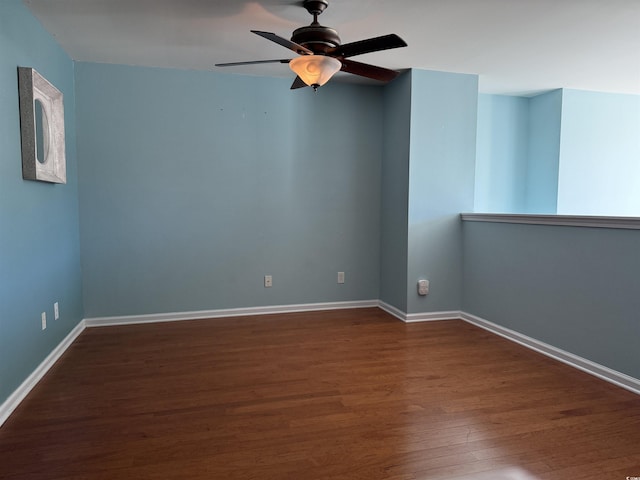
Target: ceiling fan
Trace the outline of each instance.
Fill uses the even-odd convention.
[[[315,90],[326,83],[334,74],[341,70],[345,72],[384,82],[389,82],[399,75],[397,71],[350,60],[349,57],[379,51],[407,46],[406,42],[394,34],[371,38],[341,45],[339,36],[336,30],[319,24],[318,17],[328,6],[328,0],[304,0],[303,6],[313,17],[313,22],[308,26],[300,27],[294,31],[290,41],[271,32],[251,30],[251,32],[287,48],[300,55],[293,59],[262,60],[215,64],[220,67],[268,63],[287,63],[297,75],[290,89],[294,89],[310,86]]]

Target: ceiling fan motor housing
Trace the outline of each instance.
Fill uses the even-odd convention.
[[[328,1],[324,0],[306,0],[302,3],[304,7],[314,18],[312,25],[302,27],[295,30],[292,35],[291,41],[304,46],[316,54],[323,54],[329,49],[339,46],[341,41],[336,29],[320,25],[316,19],[328,6]]]
[[[316,53],[324,53],[330,48],[339,46],[341,41],[337,31],[332,28],[323,26],[318,24],[313,24],[311,25],[302,27],[295,30],[291,38],[291,41],[306,47]]]

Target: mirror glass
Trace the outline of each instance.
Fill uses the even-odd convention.
[[[42,103],[39,99],[34,99],[35,125],[36,158],[41,164],[45,164],[47,161],[49,146],[49,133],[48,122],[45,110]]]

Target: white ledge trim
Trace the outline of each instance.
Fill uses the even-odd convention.
[[[465,221],[522,224],[545,225],[600,228],[623,229],[640,229],[640,217],[625,217],[591,216],[555,215],[513,214],[462,213],[460,218]]]

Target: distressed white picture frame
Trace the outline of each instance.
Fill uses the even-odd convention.
[[[18,67],[18,75],[20,114],[22,161],[23,179],[66,184],[66,163],[64,117],[63,94],[33,68],[25,67]],[[36,100],[41,106],[41,118],[37,119],[36,106]],[[38,155],[38,142],[42,142],[40,150],[42,159]],[[37,120],[41,127],[41,132],[36,131]]]

